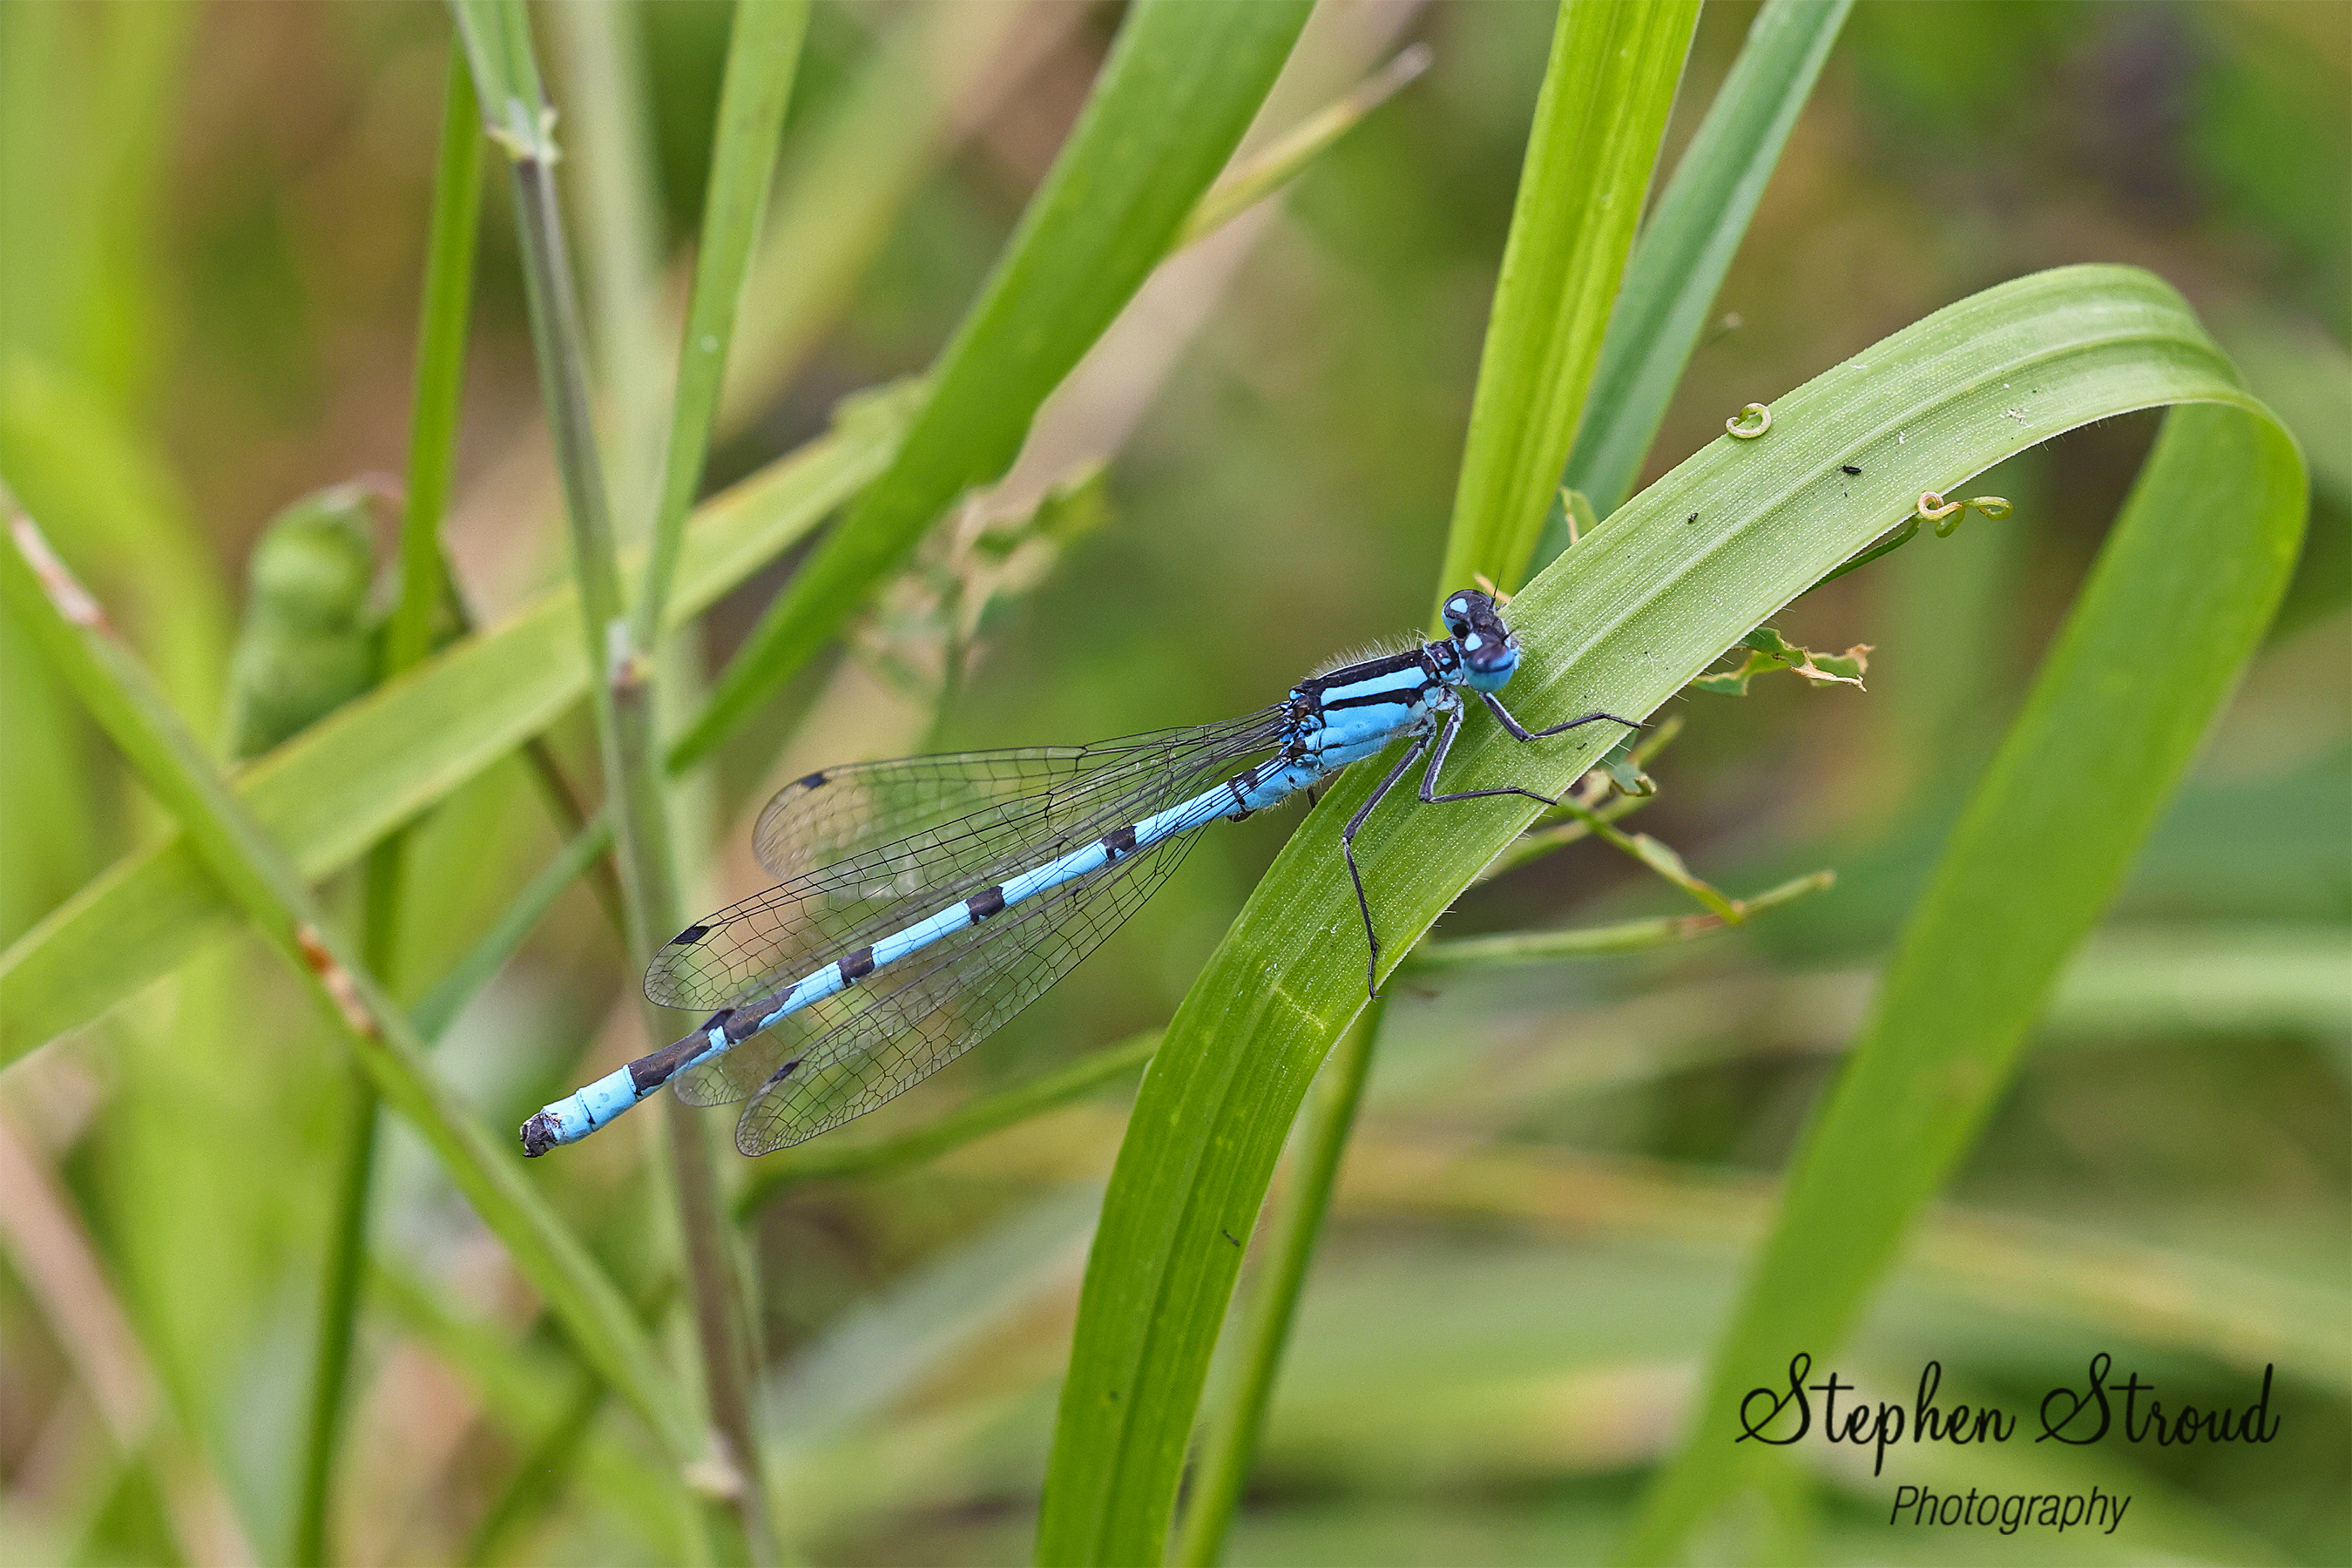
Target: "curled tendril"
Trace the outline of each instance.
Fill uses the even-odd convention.
[[[1964,520],[1966,511],[1972,508],[1989,519],[1998,520],[2010,514],[2013,507],[2007,498],[1986,496],[1948,500],[1935,491],[1924,491],[1919,498],[1915,510],[1918,518],[1934,523],[1937,537],[1948,539]]]
[[[1733,437],[1745,440],[1759,437],[1771,426],[1771,413],[1763,404],[1750,403],[1744,406],[1741,413],[1726,421],[1727,432]]]

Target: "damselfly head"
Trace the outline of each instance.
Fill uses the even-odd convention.
[[[1477,690],[1498,689],[1511,679],[1519,658],[1519,642],[1505,625],[1491,596],[1475,589],[1464,589],[1447,596],[1444,605],[1444,618],[1462,660],[1465,682]]]

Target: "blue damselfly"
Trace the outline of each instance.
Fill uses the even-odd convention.
[[[1531,742],[1601,720],[1639,727],[1598,710],[1531,732],[1495,695],[1516,672],[1520,648],[1487,594],[1465,589],[1445,600],[1446,637],[1303,679],[1281,703],[1227,722],[1159,731],[1080,747],[983,752],[864,763],[812,773],[784,787],[761,812],[754,849],[780,885],[690,925],[664,946],[646,973],[646,992],[656,1004],[709,1012],[695,1031],[533,1114],[520,1131],[529,1155],[583,1138],[668,1081],[694,1106],[750,1100],[737,1125],[737,1147],[752,1155],[799,1142],[886,1103],[995,1030],[1088,954],[1175,870],[1197,827],[1273,806],[1402,738],[1411,742],[1340,835],[1369,942],[1368,987],[1376,987],[1380,943],[1352,843],[1377,804],[1425,756],[1418,798],[1430,805],[1516,794],[1552,805],[1556,799],[1517,785],[1437,794],[1436,780],[1465,717],[1464,691],[1475,692],[1515,740]]]

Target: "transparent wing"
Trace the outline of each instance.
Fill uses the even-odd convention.
[[[895,760],[828,770],[786,786],[763,811],[754,836],[761,862],[782,879],[778,886],[698,921],[667,942],[646,973],[646,994],[659,1005],[706,1011],[749,1005],[853,950],[1195,792],[1200,780],[1271,746],[1284,722],[1281,709],[1272,709],[1221,724],[1160,731],[1080,748],[978,752]]]
[[[961,1056],[1056,983],[1152,895],[1186,855],[1198,835],[1185,832],[968,930],[789,1018],[697,1073],[728,1064],[740,1079],[751,1063],[738,1061],[755,1047],[764,1073],[737,1124],[736,1143],[745,1155],[758,1155],[806,1140],[878,1107]],[[681,1097],[696,1098],[682,1082]]]

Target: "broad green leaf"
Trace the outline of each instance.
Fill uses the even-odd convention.
[[[2174,411],[2002,748],[1979,784],[1902,938],[1854,1052],[1795,1159],[1776,1225],[1711,1371],[1687,1447],[1653,1487],[1631,1556],[1663,1561],[1733,1492],[1749,1454],[1726,1440],[1739,1395],[1799,1345],[1822,1356],[1842,1344],[1909,1226],[1965,1152],[2011,1078],[2061,964],[2100,914],[2269,622],[2295,559],[2307,497],[2304,462],[2283,426],[2242,406],[2190,406]]]
[[[1757,442],[1717,437],[1531,582],[1508,610],[1528,653],[1508,700],[1530,726],[1597,707],[1643,716],[1823,574],[1908,514],[1921,489],[1945,490],[2011,454],[2090,422],[2166,403],[2214,405],[2178,415],[2065,649],[2147,632],[2137,667],[2100,678],[2149,695],[2121,705],[2071,684],[2081,658],[2062,650],[2063,696],[2036,699],[2035,713],[2063,716],[2075,737],[2033,772],[2043,792],[2097,819],[2098,854],[2010,858],[2002,907],[2053,899],[2066,916],[2021,920],[2000,945],[2016,962],[1948,977],[2001,992],[1943,1005],[1943,1048],[2031,1014],[2043,983],[2119,872],[2126,850],[2244,657],[2292,557],[2303,506],[2299,459],[2172,289],[2137,270],[2084,266],[2033,275],[1950,305],[1776,400],[1772,433]],[[1247,1233],[1307,1086],[1339,1032],[1364,1005],[1363,946],[1336,832],[1375,782],[1361,769],[1338,785],[1286,846],[1181,1005],[1141,1089],[1113,1177],[1084,1289],[1041,1525],[1041,1557],[1053,1562],[1134,1562],[1158,1556],[1207,1364],[1240,1261],[1220,1232]],[[1387,953],[1401,957],[1536,812],[1491,800],[1379,814],[1358,844]],[[1610,743],[1583,731],[1526,747],[1482,725],[1457,751],[1456,789],[1515,784],[1556,792]],[[2200,603],[2161,603],[2143,567],[2210,584]],[[2113,746],[2116,759],[2076,778],[2047,762]],[[1843,1287],[1858,1295],[1876,1264],[1858,1253],[1841,1259]],[[2160,700],[2161,745],[2135,731],[2135,708]],[[2031,822],[1993,821],[2036,836],[2058,830],[2059,816]],[[1973,938],[1947,943],[1947,963],[1968,964]]]
[[[1697,0],[1580,0],[1561,6],[1522,171],[1486,334],[1438,596],[1485,576],[1510,590],[1524,580],[1579,424],[1696,18]]]
[[[1297,0],[1214,5],[1146,0],[1130,10],[1088,101],[981,297],[938,361],[931,395],[892,465],[795,574],[719,680],[704,712],[672,752],[675,766],[702,756],[842,627],[879,580],[902,563],[942,510],[967,488],[997,479],[1013,462],[1037,409],[1166,254],[1181,224],[1230,156],[1281,67],[1309,10]]]
[[[587,676],[575,593],[556,588],[499,625],[443,649],[415,671],[343,709],[236,776],[236,792],[308,878],[320,878],[355,859],[371,844],[552,723],[584,695]],[[228,904],[177,838],[126,856],[0,955],[0,1065],[90,1018],[171,969],[202,942],[227,928]],[[670,618],[673,626],[695,616],[823,519],[887,465],[908,414],[907,395],[894,392],[850,407],[838,430],[702,505],[688,533]]]

